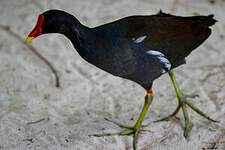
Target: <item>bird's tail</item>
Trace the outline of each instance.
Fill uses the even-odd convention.
[[[201,23],[206,26],[208,27],[214,25],[217,21],[218,20],[214,19],[214,15],[212,14],[211,14],[207,16],[200,16],[184,17],[179,17],[181,18],[187,19],[188,20],[195,21]],[[166,17],[170,17],[170,16],[174,17],[174,16],[174,15],[169,14],[165,13],[161,10],[160,10],[157,15],[160,16]],[[176,17],[177,17],[179,16],[175,16]]]
[[[191,20],[194,21],[199,22],[206,26],[212,26],[213,25],[218,21],[214,19],[214,15],[212,13],[211,15],[205,16],[200,16],[186,17],[186,18]]]

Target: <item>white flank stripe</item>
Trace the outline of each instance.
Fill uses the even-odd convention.
[[[169,71],[171,69],[171,65],[170,61],[166,58],[164,54],[158,51],[152,50],[150,50],[145,53],[147,53],[151,55],[157,56],[156,57],[160,62],[161,63],[165,66],[164,67],[168,69]]]
[[[154,55],[161,57],[164,57],[164,54],[158,51],[150,50],[146,52],[149,54]]]
[[[167,67],[168,71],[171,67],[171,65],[169,61],[169,60],[164,57],[158,57],[161,63],[162,62],[165,66],[166,69]]]
[[[135,40],[133,37],[132,40],[134,40],[135,43],[140,43],[144,41],[144,39],[148,36],[143,36],[139,37]]]

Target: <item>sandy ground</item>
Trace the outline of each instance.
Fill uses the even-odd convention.
[[[66,38],[60,35],[49,35],[36,39],[31,47],[24,45],[22,39],[33,27],[39,14],[45,10],[53,8],[59,8],[74,14],[80,21],[89,26],[93,27],[125,16],[137,14],[152,14],[157,12],[160,8],[166,12],[182,15],[204,14],[205,15],[213,13],[219,21],[213,28],[213,33],[208,40],[188,57],[187,64],[176,69],[178,80],[182,89],[187,93],[200,94],[199,98],[193,100],[196,105],[212,117],[221,122],[217,124],[211,123],[189,110],[190,117],[194,125],[192,129],[189,141],[184,139],[182,125],[183,118],[180,112],[178,116],[181,120],[174,119],[168,122],[153,123],[153,121],[172,112],[176,106],[176,98],[168,76],[164,75],[154,83],[155,98],[146,118],[143,124],[148,124],[146,131],[141,136],[137,147],[142,150],[188,150],[225,149],[225,69],[225,2],[221,0],[214,1],[200,0],[166,0],[162,1],[154,0],[52,0],[45,1],[18,0],[0,0],[0,101],[0,149],[12,149],[67,150],[120,150],[131,149],[132,137],[107,137],[99,138],[87,136],[96,133],[101,133],[109,131],[116,131],[120,129],[113,124],[104,120],[104,118],[110,118],[128,124],[133,125],[141,109],[145,92],[140,86],[130,81],[115,77],[87,63],[80,57]],[[59,78],[60,87],[56,87],[56,77]],[[43,55],[44,59],[38,54]]]

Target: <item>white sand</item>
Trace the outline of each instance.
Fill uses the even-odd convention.
[[[132,137],[105,137],[101,138],[89,137],[90,134],[121,130],[117,126],[103,119],[107,117],[128,124],[133,125],[142,107],[145,91],[138,85],[132,82],[115,77],[87,63],[76,53],[68,39],[60,35],[47,35],[37,39],[32,44],[44,57],[48,59],[57,71],[59,75],[61,87],[55,88],[55,78],[48,66],[13,35],[1,28],[0,35],[0,149],[18,149],[25,150],[29,149],[50,150],[119,150],[131,149]],[[206,0],[177,0],[173,1],[169,0],[160,1],[155,0],[57,0],[39,1],[23,0],[0,0],[0,24],[10,26],[13,31],[22,37],[30,31],[36,22],[37,15],[45,10],[53,8],[59,8],[72,13],[83,23],[92,27],[129,15],[140,14],[149,14],[156,13],[160,8],[166,12],[182,15],[200,14],[205,15],[213,13],[219,21],[213,28],[213,33],[208,40],[188,57],[186,65],[176,69],[178,80],[182,89],[188,93],[197,93],[201,96],[193,102],[212,117],[221,122],[217,124],[211,123],[189,110],[191,120],[194,125],[188,142],[183,136],[182,122],[183,117],[181,112],[178,116],[181,120],[174,120],[167,122],[153,123],[153,121],[172,112],[176,106],[176,98],[168,76],[164,75],[154,83],[155,98],[148,114],[144,122],[150,124],[145,128],[152,131],[141,134],[138,145],[139,149],[146,150],[150,149],[159,150],[202,150],[213,146],[212,142],[217,142],[216,147],[221,150],[225,150],[225,99],[225,18],[224,14],[225,4],[224,0],[218,0],[212,5]]]

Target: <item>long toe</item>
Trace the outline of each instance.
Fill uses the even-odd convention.
[[[176,115],[179,111],[181,107],[181,106],[179,103],[176,109],[175,109],[173,113],[169,115],[158,120],[154,121],[155,122],[167,121],[176,116]]]
[[[91,136],[101,137],[108,136],[125,136],[132,135],[134,133],[134,129],[126,129],[124,130],[123,130],[119,132],[106,133],[94,134],[88,136]]]
[[[120,128],[131,129],[134,127],[127,125],[125,125],[123,124],[108,118],[104,118],[105,120],[114,124],[120,127]]]
[[[192,96],[188,95],[181,94],[184,95],[180,100],[182,111],[183,111],[184,119],[185,123],[184,121],[184,134],[185,138],[188,138],[188,136],[191,130],[192,126],[192,124],[191,124],[187,110],[187,106],[188,107],[204,118],[210,121],[215,122],[219,122],[211,118],[202,111],[191,102],[190,99],[193,95]]]
[[[137,149],[137,145],[139,136],[139,130],[136,130],[133,135],[133,149],[136,150]]]
[[[186,99],[185,103],[194,111],[201,116],[206,119],[213,122],[220,122],[218,121],[213,119],[207,115],[197,107],[191,102],[187,99]]]
[[[136,150],[137,148],[138,139],[140,132],[141,131],[145,131],[143,130],[133,128],[131,129],[125,129],[119,132],[109,133],[96,134],[90,135],[89,136],[103,137],[104,136],[133,136],[133,149]]]

